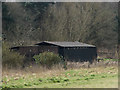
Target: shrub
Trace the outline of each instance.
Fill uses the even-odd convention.
[[[2,60],[3,58],[2,63],[3,67],[14,68],[19,67],[23,65],[24,56],[23,56],[18,53],[14,51],[11,51],[9,47],[8,43],[3,43],[2,48]]]
[[[47,68],[51,68],[53,65],[58,64],[61,62],[61,59],[59,55],[51,52],[45,52],[41,53],[38,55],[36,55],[32,58],[34,58],[36,63],[43,65],[41,66],[46,66]]]

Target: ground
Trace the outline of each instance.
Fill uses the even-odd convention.
[[[45,72],[39,73],[31,73],[33,72],[24,73],[18,72],[10,74],[6,73],[6,75],[4,72],[3,81],[3,88],[118,88],[118,70],[117,66],[106,66],[108,67],[104,67],[86,68],[73,69],[63,70],[49,70]]]

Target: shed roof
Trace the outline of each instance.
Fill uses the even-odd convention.
[[[73,42],[54,42],[48,41],[44,41],[36,44],[34,45],[47,45],[45,44],[50,45],[52,45],[64,47],[94,47],[96,46],[92,45],[80,42],[75,42],[77,41]]]

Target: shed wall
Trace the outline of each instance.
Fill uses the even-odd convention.
[[[90,47],[91,48],[86,47],[88,48],[79,48],[81,47],[77,48],[79,47],[69,48],[70,47],[66,48],[60,48],[59,51],[60,55],[63,55],[65,59],[66,59],[70,61],[82,61],[80,62],[84,61],[88,61],[92,62],[93,60],[97,58],[97,53],[96,48]]]
[[[19,53],[28,57],[33,57],[34,55],[38,55],[40,53],[47,51],[51,52],[58,53],[58,47],[54,46],[28,46],[26,47],[19,47],[19,49],[17,50]]]

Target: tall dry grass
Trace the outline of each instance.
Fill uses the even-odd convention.
[[[91,64],[88,62],[67,62],[67,68],[69,69],[73,69],[86,68],[92,68],[101,67],[114,66],[118,66],[118,61],[98,61],[100,62],[95,61]]]
[[[6,76],[23,76],[21,75],[25,76],[36,75],[36,77],[44,77],[48,76],[59,75],[64,71],[66,70],[62,67],[64,66],[60,64],[59,65],[55,65],[50,69],[48,69],[48,68],[37,65],[31,65],[27,66],[23,69],[19,68],[20,69],[16,68],[18,69],[4,69],[3,67],[3,71],[2,75],[4,76],[8,75]],[[108,66],[116,67],[118,66],[118,62],[116,61],[101,61],[99,62],[94,62],[91,64],[88,62],[67,62],[67,70],[76,69],[82,69],[86,68],[84,69],[96,68],[103,67],[101,68],[110,67]]]

